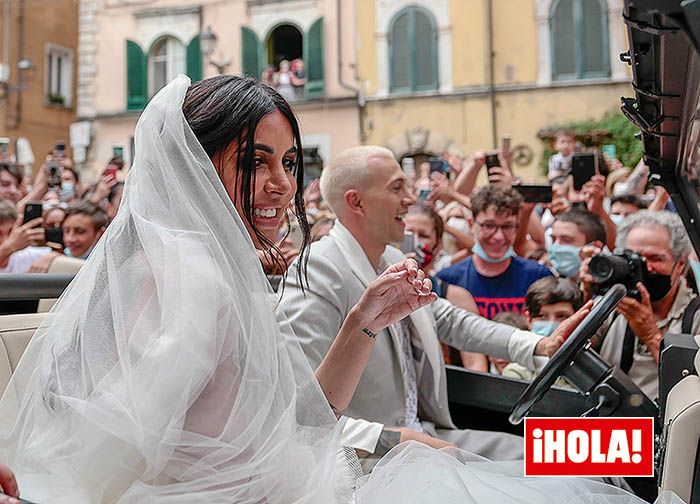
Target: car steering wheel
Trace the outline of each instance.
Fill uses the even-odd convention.
[[[519,424],[536,403],[540,401],[545,394],[574,359],[576,355],[586,344],[608,317],[626,294],[626,289],[623,285],[617,284],[612,287],[592,309],[548,362],[542,370],[528,386],[513,408],[509,420],[514,425]]]

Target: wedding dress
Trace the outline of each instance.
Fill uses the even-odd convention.
[[[513,468],[485,461],[461,452],[434,451],[416,443],[395,448],[354,491],[360,471],[354,452],[340,447],[341,422],[337,422],[298,344],[281,336],[271,291],[246,230],[208,158],[185,121],[181,108],[190,80],[181,75],[150,101],[136,127],[136,157],[127,180],[119,212],[84,266],[33,337],[0,403],[0,459],[16,471],[23,498],[39,503],[240,503],[285,503],[492,502],[577,502],[636,503],[642,501],[613,487],[582,480],[527,480],[513,476]]]

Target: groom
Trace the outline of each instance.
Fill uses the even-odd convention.
[[[445,371],[439,341],[462,350],[483,353],[517,362],[533,369],[535,355],[551,355],[562,342],[565,329],[546,338],[489,321],[439,299],[430,306],[417,311],[402,321],[387,328],[377,335],[374,349],[353,397],[343,415],[360,421],[351,420],[346,428],[346,444],[378,457],[399,442],[414,439],[438,448],[451,444],[494,460],[522,459],[523,455],[522,438],[504,433],[456,429],[449,415]],[[329,236],[311,245],[308,267],[308,288],[299,285],[296,273],[297,261],[290,269],[280,305],[312,365],[315,369],[324,357],[348,312],[377,274],[403,258],[403,254],[387,244],[402,241],[404,230],[403,218],[415,200],[407,185],[405,176],[390,150],[381,147],[363,146],[343,151],[322,173],[321,190],[324,198],[338,216],[337,221]]]

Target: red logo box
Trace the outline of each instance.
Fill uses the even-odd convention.
[[[525,419],[525,476],[612,476],[625,477],[630,476],[649,477],[654,475],[654,418],[617,417],[613,418],[529,418]]]

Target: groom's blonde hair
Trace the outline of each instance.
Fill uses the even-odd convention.
[[[322,197],[332,210],[337,214],[342,210],[344,202],[344,196],[347,191],[352,189],[361,190],[365,189],[365,180],[368,173],[368,165],[371,158],[378,157],[388,157],[395,159],[393,152],[384,147],[371,145],[348,148],[338,154],[322,172],[320,180],[320,188]]]

